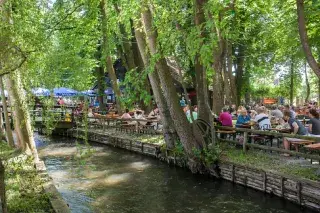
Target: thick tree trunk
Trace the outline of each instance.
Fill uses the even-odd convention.
[[[304,71],[305,73],[305,78],[306,82],[307,92],[305,100],[305,104],[306,103],[309,101],[310,93],[310,86],[307,73],[307,63],[305,63]]]
[[[207,102],[206,97],[208,97],[207,92],[207,84],[206,71],[204,67],[202,66],[200,57],[201,57],[199,52],[198,52],[195,57],[195,66],[196,88],[197,96],[198,114],[198,118],[206,121],[209,122],[210,109],[208,106]],[[204,7],[207,1],[208,0],[194,0],[195,8],[195,25],[199,27],[200,28],[200,32],[199,37],[201,38],[205,37],[204,32],[205,15],[204,14]],[[200,49],[203,44],[201,42],[199,49],[200,51]]]
[[[293,59],[291,60],[290,71],[290,105],[293,105],[293,97],[294,93],[293,95],[294,78],[294,68]]]
[[[166,144],[169,149],[172,149],[175,145],[175,143],[178,139],[177,133],[174,126],[173,121],[170,114],[165,97],[163,95],[162,90],[160,84],[160,80],[156,70],[152,71],[154,72],[148,74],[153,92],[153,94],[159,110],[161,119],[163,126],[163,133],[165,137]],[[147,44],[145,40],[145,35],[140,30],[136,29],[135,30],[135,35],[137,42],[145,67],[148,67],[150,64],[150,57],[147,50]],[[138,26],[142,25],[138,22]]]
[[[6,194],[5,183],[5,168],[3,164],[2,159],[0,159],[0,196],[2,208],[2,212],[5,213],[9,212],[7,210],[7,208]]]
[[[309,44],[306,26],[305,16],[304,7],[304,0],[296,0],[297,6],[298,21],[299,33],[301,42],[307,61],[309,65],[316,75],[320,78],[320,67],[313,55],[312,52],[311,48]]]
[[[11,103],[15,104],[14,105],[15,115],[16,122],[20,124],[21,132],[21,137],[22,143],[25,143],[24,147],[22,147],[27,154],[32,154],[36,163],[39,159],[37,151],[35,144],[33,132],[31,125],[31,121],[28,108],[26,102],[25,97],[22,95],[23,93],[21,86],[21,83],[19,71],[15,71],[15,73],[12,73],[7,79],[7,89],[10,96]],[[12,79],[15,78],[15,80]]]
[[[184,147],[185,152],[189,159],[189,166],[191,171],[196,172],[200,169],[195,156],[194,149],[202,149],[203,145],[202,141],[193,134],[193,130],[179,104],[179,99],[174,86],[171,74],[170,73],[170,69],[167,64],[165,58],[160,58],[156,63],[157,68],[161,84],[169,109],[171,115],[175,126],[175,128]],[[149,48],[152,55],[155,55],[160,53],[157,49],[157,35],[152,25],[152,14],[148,8],[144,8],[142,15],[144,23],[144,27],[146,32]]]
[[[320,105],[320,78],[319,76],[318,83],[318,105]]]
[[[4,91],[4,86],[2,77],[0,77],[0,82],[1,96],[3,108],[3,112],[5,120],[6,126],[5,124],[6,130],[6,134],[8,143],[10,147],[14,147],[15,146],[14,144],[13,133],[12,135],[11,125],[10,125],[11,123],[8,115],[8,111],[6,99]]]
[[[214,113],[219,114],[224,106],[224,92],[223,71],[223,62],[224,58],[223,55],[224,44],[223,40],[221,36],[217,36],[220,38],[219,41],[219,46],[214,54],[214,61],[213,66],[215,73],[213,79],[213,99],[212,108]]]

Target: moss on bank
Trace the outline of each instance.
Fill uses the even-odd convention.
[[[226,161],[237,164],[263,170],[268,171],[279,174],[287,175],[300,178],[304,178],[312,180],[320,181],[320,177],[317,173],[318,168],[319,170],[319,165],[313,165],[308,161],[304,160],[303,158],[299,159],[295,157],[283,157],[278,153],[273,153],[267,152],[260,150],[254,149],[250,149],[245,155],[242,150],[242,147],[236,148],[233,146],[222,143],[220,147],[223,152],[222,154],[221,161]],[[158,145],[166,144],[162,135],[136,134],[116,131],[115,129],[98,130],[94,130],[90,129],[90,132],[104,133],[113,137],[117,137],[125,139],[129,139]],[[175,152],[176,156],[183,153],[183,147],[178,147],[178,153]]]
[[[0,142],[0,158],[4,159],[5,173],[6,191],[8,207],[8,212],[12,213],[19,212],[35,212],[39,213],[44,212],[53,212],[49,200],[48,195],[44,193],[42,186],[44,182],[39,176],[35,170],[32,158],[28,156],[20,154],[21,155],[16,155],[13,150],[9,148],[6,144]]]
[[[255,168],[275,173],[287,175],[300,178],[304,178],[312,180],[320,181],[320,177],[317,173],[318,168],[319,170],[319,165],[313,165],[309,162],[305,160],[300,160],[295,157],[284,157],[276,153],[270,153],[258,150],[249,150],[245,153],[240,149],[230,146],[225,145],[223,149],[222,161],[226,161],[241,165]]]

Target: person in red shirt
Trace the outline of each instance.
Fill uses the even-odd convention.
[[[219,118],[220,123],[221,121],[222,126],[227,126],[231,127],[233,126],[232,123],[232,116],[229,112],[228,108],[224,107],[222,111],[224,112],[220,113]],[[223,139],[225,139],[227,135],[222,133],[221,132],[220,137]]]
[[[223,112],[221,114],[220,112],[219,119],[219,120],[222,124],[222,126],[227,126],[231,127],[233,126],[232,121],[232,117],[227,108],[223,108]]]

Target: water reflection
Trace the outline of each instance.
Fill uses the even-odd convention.
[[[212,179],[201,176],[191,175],[187,170],[172,167],[151,158],[138,155],[125,151],[95,144],[93,156],[87,159],[85,163],[80,163],[73,158],[76,150],[73,140],[57,138],[51,139],[37,136],[37,140],[47,145],[41,148],[40,154],[45,160],[49,174],[53,179],[59,191],[71,207],[72,212],[79,213],[83,212],[138,213],[144,212],[157,213],[167,212],[172,213],[198,212],[203,213],[211,212],[220,213],[238,212],[251,213],[263,212],[261,213],[284,212],[292,213],[301,212],[298,206],[275,197],[266,196],[262,193],[236,185],[226,181]],[[64,140],[67,144],[61,144]]]

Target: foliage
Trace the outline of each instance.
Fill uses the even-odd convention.
[[[44,184],[44,180],[40,178],[35,169],[34,166],[33,158],[28,156],[19,154],[14,150],[8,147],[6,143],[0,142],[0,159],[7,159],[4,161],[5,169],[5,178],[7,195],[8,211],[11,212],[53,212],[49,200],[48,195],[44,193],[42,186]]]

